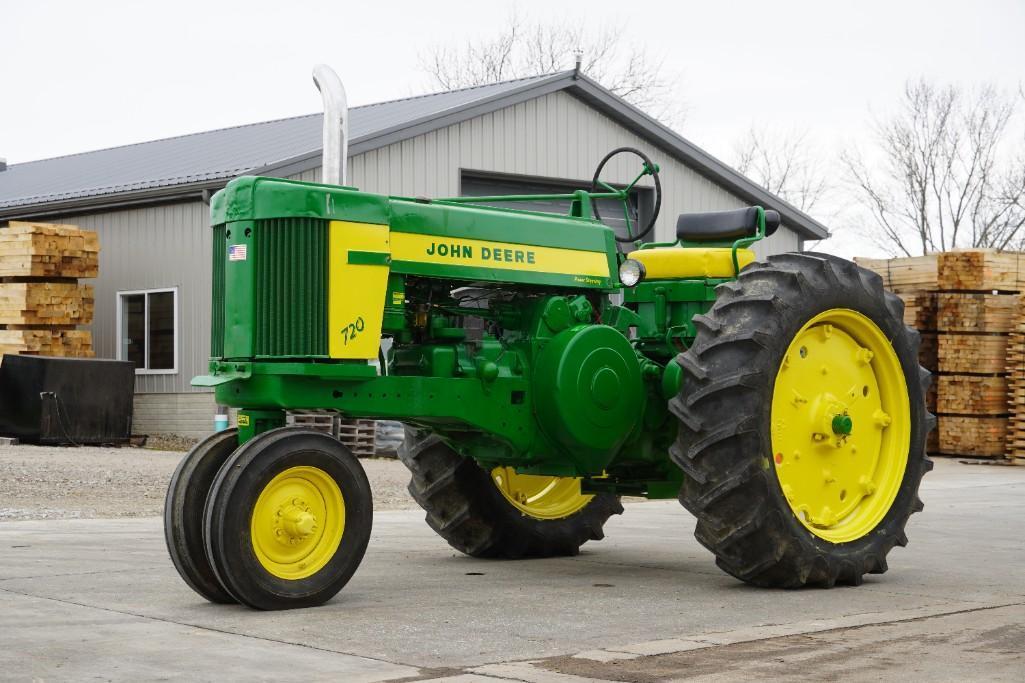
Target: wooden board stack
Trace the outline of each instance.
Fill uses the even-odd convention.
[[[31,355],[89,357],[93,355],[91,332],[75,328],[92,322],[94,311],[93,286],[78,283],[79,278],[92,278],[98,275],[98,237],[96,232],[81,230],[74,226],[39,223],[11,222],[8,227],[0,229],[0,353]]]
[[[862,267],[878,273],[883,279],[884,287],[890,291],[900,294],[935,291],[938,275],[938,259],[934,253],[926,256],[885,259],[872,259],[859,257],[855,258],[855,262]]]
[[[98,237],[95,231],[81,230],[73,226],[20,222],[14,221],[4,230],[0,248],[0,277],[65,278],[94,278],[98,276]]]
[[[854,258],[859,266],[873,271],[881,276],[886,289],[897,294],[905,302],[904,323],[919,331],[921,338],[918,362],[935,376],[926,397],[927,409],[934,414],[937,408],[938,385],[936,375],[939,369],[939,343],[937,329],[937,303],[938,257],[933,254],[925,256],[906,258],[880,259]],[[928,437],[927,451],[933,453],[939,450],[939,430],[933,430]]]
[[[1002,459],[1020,453],[1025,461],[1025,295],[1025,253],[975,249],[947,252],[934,256],[897,259],[855,259],[859,264],[882,275],[885,285],[905,299],[905,322],[922,331],[921,365],[934,372],[935,401],[930,409],[938,416],[935,438],[927,449],[934,454]]]
[[[1008,389],[1008,347],[1019,313],[1019,293],[1025,289],[1025,255],[1014,252],[999,252],[992,250],[960,250],[940,254],[938,261],[937,325],[939,332],[939,387],[937,408],[940,454],[1002,459],[1006,457],[1009,416]]]

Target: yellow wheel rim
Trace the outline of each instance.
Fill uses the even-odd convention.
[[[260,564],[271,574],[282,579],[297,580],[311,576],[321,570],[336,553],[344,532],[345,520],[345,504],[340,488],[333,478],[325,471],[315,467],[300,466],[287,469],[275,476],[261,492],[254,506],[251,521],[251,537],[253,549]]]
[[[771,406],[771,437],[776,475],[787,502],[800,522],[817,536],[833,543],[849,542],[867,535],[880,523],[895,500],[905,473],[910,440],[910,407],[905,377],[894,349],[878,326],[863,314],[847,309],[831,309],[812,318],[792,339],[777,374]]]
[[[498,489],[509,502],[526,515],[539,519],[558,519],[570,516],[585,507],[594,496],[581,493],[579,478],[518,474],[512,467],[496,467],[491,472],[492,478]]]

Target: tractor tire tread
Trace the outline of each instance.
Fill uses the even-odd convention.
[[[903,324],[903,302],[882,288],[882,279],[850,262],[830,255],[804,253],[777,255],[743,269],[737,280],[717,287],[717,298],[698,326],[694,344],[677,358],[684,376],[681,392],[668,403],[680,426],[677,441],[670,450],[670,458],[685,474],[679,501],[698,518],[694,537],[715,554],[718,566],[735,577],[757,586],[790,588],[862,583],[864,575],[886,572],[886,555],[894,546],[906,543],[904,528],[910,515],[922,508],[918,492],[921,477],[933,467],[924,452],[925,437],[935,420],[924,408],[924,397],[931,376],[916,363],[920,337]],[[846,544],[830,544],[807,531],[788,507],[773,472],[768,413],[778,360],[795,330],[821,309],[859,306],[868,311],[892,341],[905,370],[912,407],[912,435],[906,471],[897,500],[873,533]]]
[[[604,539],[603,526],[613,514],[621,514],[623,509],[617,497],[607,494],[597,494],[585,508],[561,520],[540,520],[524,515],[505,499],[494,484],[489,473],[470,459],[459,454],[438,437],[407,428],[406,441],[399,450],[399,458],[412,473],[408,489],[412,497],[425,511],[426,523],[456,550],[473,557],[512,559],[576,555],[584,542]]]

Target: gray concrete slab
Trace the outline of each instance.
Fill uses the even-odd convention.
[[[944,460],[925,481],[926,511],[911,520],[909,548],[893,551],[888,574],[870,577],[862,587],[829,590],[775,591],[750,588],[723,574],[692,536],[694,521],[676,502],[635,503],[608,525],[606,541],[588,544],[576,558],[510,562],[474,560],[455,553],[426,526],[419,511],[378,512],[370,548],[360,571],[337,598],[321,608],[267,614],[205,603],[180,581],[166,555],[159,518],[0,522],[0,676],[78,678],[91,674],[117,679],[145,679],[163,676],[272,678],[276,669],[251,653],[282,649],[293,678],[326,676],[341,680],[384,680],[395,675],[466,680],[568,680],[562,676],[601,678],[591,668],[580,672],[524,662],[586,653],[574,660],[616,668],[626,661],[665,672],[659,658],[694,650],[714,658],[714,650],[826,632],[845,632],[885,624],[899,632],[906,620],[976,613],[980,626],[1010,619],[999,607],[1025,604],[1025,583],[1018,580],[1025,555],[1025,468],[972,467]],[[968,642],[950,638],[949,657]],[[30,662],[17,653],[38,642]],[[155,654],[166,645],[167,657]]]

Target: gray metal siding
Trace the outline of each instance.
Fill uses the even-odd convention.
[[[136,375],[136,391],[140,393],[161,393],[203,391],[192,388],[189,383],[192,377],[206,372],[209,353],[211,272],[211,231],[209,227],[209,207],[200,200],[99,213],[70,215],[48,220],[72,224],[98,232],[100,241],[99,278],[88,282],[95,286],[95,317],[91,328],[97,357],[115,358],[117,350],[116,299],[118,291],[178,287],[178,370],[176,374]]]
[[[349,183],[367,191],[394,195],[439,197],[459,195],[461,171],[479,171],[588,182],[601,158],[614,147],[630,146],[647,151],[660,167],[664,197],[655,237],[660,241],[673,241],[677,214],[684,212],[722,210],[742,207],[748,204],[677,160],[657,149],[605,115],[565,92],[556,92],[355,156],[349,159]],[[754,248],[759,257],[799,249],[799,235],[783,226],[777,233]],[[631,181],[640,167],[637,158],[625,154],[608,165],[606,179],[620,184]],[[319,183],[319,168],[292,177]]]

